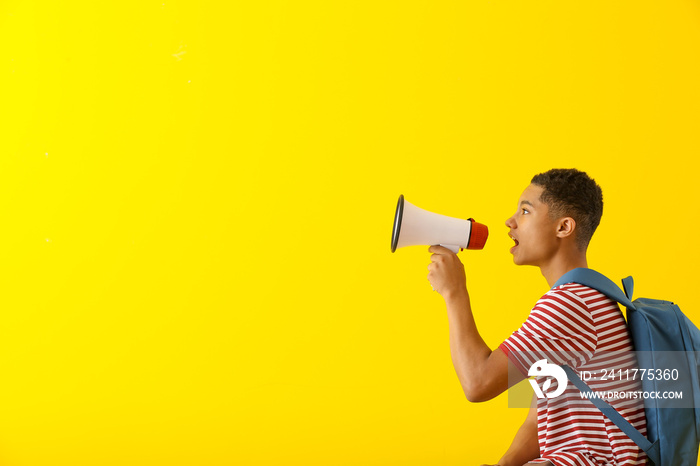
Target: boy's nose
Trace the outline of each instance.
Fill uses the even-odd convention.
[[[512,229],[516,226],[514,221],[513,218],[514,217],[511,217],[507,219],[505,223],[505,226]]]

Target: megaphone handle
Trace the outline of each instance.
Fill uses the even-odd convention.
[[[461,247],[459,246],[444,244],[440,244],[440,246],[444,247],[450,250],[454,253],[457,254],[461,249]]]

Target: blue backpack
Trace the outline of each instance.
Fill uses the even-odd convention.
[[[668,391],[683,392],[684,404],[692,407],[676,408],[672,400],[661,398],[644,398],[648,437],[645,437],[604,400],[591,395],[592,391],[569,366],[562,366],[568,377],[580,391],[586,393],[596,407],[644,451],[655,466],[672,466],[689,465],[696,466],[700,441],[700,383],[698,375],[700,363],[697,357],[700,347],[700,331],[673,302],[642,298],[632,301],[634,283],[631,276],[622,280],[624,292],[605,276],[591,269],[577,268],[565,274],[554,284],[553,288],[568,283],[577,283],[593,288],[626,307],[627,324],[640,368],[653,369],[665,366],[664,355],[672,354],[676,366],[681,376],[674,380],[664,380],[660,378],[642,378],[642,390],[647,393]]]

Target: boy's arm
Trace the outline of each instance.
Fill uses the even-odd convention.
[[[540,457],[537,427],[537,400],[533,393],[532,403],[524,422],[516,434],[510,447],[497,464],[500,466],[509,466],[513,465],[518,466],[524,465],[532,460]]]
[[[445,248],[432,245],[428,251],[433,252],[428,277],[434,289],[442,295],[446,303],[448,314],[452,361],[467,398],[471,401],[483,401],[493,398],[526,377],[510,362],[504,352],[499,349],[491,351],[478,333],[471,310],[463,265],[456,254]],[[533,393],[532,403],[525,421],[518,431],[510,447],[499,462],[499,466],[528,466],[530,461],[540,457],[537,427],[537,399]],[[535,464],[538,466],[553,466],[549,461]]]
[[[447,307],[449,326],[449,338],[452,361],[467,399],[472,402],[486,401],[495,397],[512,385],[526,378],[507,358],[505,354],[499,349],[492,351],[484,341],[478,332],[471,309],[469,297],[466,286],[466,278],[463,265],[457,256],[449,250],[440,246],[430,246],[429,251],[433,253],[429,270],[428,278],[433,288],[443,296]]]

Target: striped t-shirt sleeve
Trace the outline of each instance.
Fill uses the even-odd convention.
[[[544,295],[537,303],[522,326],[498,347],[507,354],[509,360],[526,376],[529,369],[537,360],[546,359],[550,363],[560,365],[567,364],[575,368],[588,362],[593,355],[597,344],[597,335],[591,314],[585,302],[574,293],[556,287]]]

